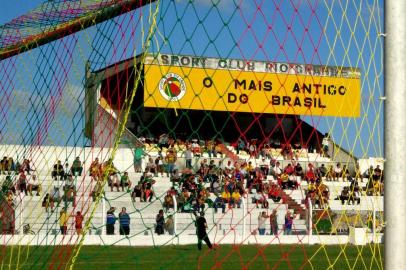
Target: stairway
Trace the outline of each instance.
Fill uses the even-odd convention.
[[[280,193],[281,194],[282,202],[288,206],[288,209],[293,210],[293,213],[300,216],[300,219],[306,219],[306,213],[304,208],[287,194],[285,191],[286,190],[281,190]]]

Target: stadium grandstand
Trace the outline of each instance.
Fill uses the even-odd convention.
[[[384,150],[383,104],[386,99],[383,78],[382,3],[371,1],[361,5],[349,0],[346,8],[340,3],[258,1],[92,0],[37,0],[39,7],[20,16],[16,15],[0,27],[0,207],[1,267],[12,269],[78,268],[88,264],[101,269],[232,269],[383,269],[383,245],[387,227],[384,217],[384,199],[390,187]]]

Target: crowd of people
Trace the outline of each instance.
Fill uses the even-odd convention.
[[[237,152],[246,151],[253,157],[258,158],[248,162],[223,159],[211,159],[219,153],[223,155],[219,141],[206,141],[203,146],[196,141],[185,142],[182,152],[178,153],[180,147],[176,148],[177,141],[164,136],[157,141],[158,155],[152,157],[145,152],[143,144],[139,143],[134,150],[134,171],[139,172],[145,167],[139,180],[131,181],[127,171],[118,171],[111,159],[101,163],[97,157],[91,164],[88,170],[90,177],[95,184],[91,194],[95,200],[104,190],[104,178],[111,190],[124,191],[129,193],[134,203],[138,197],[141,202],[150,202],[158,197],[154,190],[155,181],[154,177],[167,175],[173,184],[164,197],[162,207],[167,211],[176,205],[181,212],[204,212],[206,207],[212,207],[216,213],[220,210],[224,214],[226,209],[241,208],[242,199],[251,193],[252,202],[258,208],[269,209],[269,200],[280,202],[283,198],[285,190],[293,190],[298,188],[300,181],[307,181],[306,202],[310,201],[314,207],[326,208],[330,199],[330,190],[324,181],[348,181],[349,187],[344,187],[337,199],[343,203],[359,204],[361,194],[374,195],[383,195],[384,173],[380,166],[370,167],[363,175],[357,166],[351,174],[347,167],[337,163],[333,166],[322,164],[318,166],[308,162],[305,168],[294,157],[295,150],[300,149],[300,145],[281,145],[282,153],[285,159],[284,166],[270,154],[270,145],[257,146],[255,141],[247,142],[239,141],[236,145]],[[12,157],[4,157],[0,163],[0,174],[7,174],[2,184],[3,199],[12,207],[17,191],[27,196],[42,196],[42,186],[28,158],[16,163]],[[67,203],[73,201],[76,195],[76,178],[82,176],[84,170],[82,161],[77,156],[71,166],[58,160],[52,167],[51,176],[55,181],[61,181],[62,185],[54,186],[52,190],[43,197],[42,206],[48,211],[53,211],[55,205],[63,201],[67,208]],[[361,178],[368,178],[367,188],[362,189],[358,183]],[[162,222],[157,220],[156,233],[162,233]],[[184,165],[179,167],[178,157],[184,158]],[[209,158],[202,158],[204,150],[208,153]],[[274,181],[267,181],[271,175]],[[146,160],[145,166],[142,161]]]

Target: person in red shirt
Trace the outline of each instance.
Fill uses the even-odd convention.
[[[80,235],[82,232],[83,222],[84,218],[80,211],[77,211],[76,215],[75,216],[75,228],[78,235]]]

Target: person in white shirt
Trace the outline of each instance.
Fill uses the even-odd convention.
[[[342,168],[340,163],[337,163],[334,169],[334,180],[337,181],[338,181],[338,178],[342,177]]]
[[[41,189],[41,185],[38,180],[36,175],[35,174],[31,177],[29,178],[28,183],[28,189],[30,196],[33,196],[32,193],[33,190],[37,191],[37,192],[36,196],[40,196]]]
[[[259,214],[258,219],[258,230],[260,235],[265,235],[266,225],[266,223],[269,217],[266,213],[267,212],[263,211]]]

